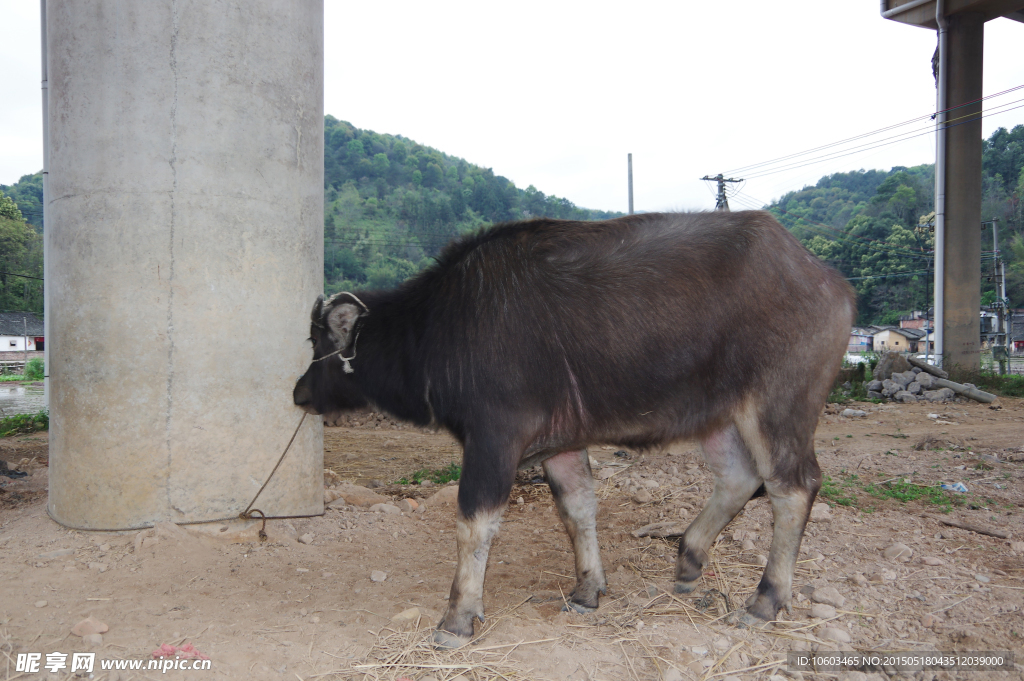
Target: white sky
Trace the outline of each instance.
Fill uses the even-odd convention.
[[[750,0],[726,3],[649,1],[630,5],[526,0],[514,3],[451,2],[342,2],[326,0],[325,112],[376,132],[398,134],[494,170],[524,188],[530,184],[589,208],[627,210],[626,153],[633,153],[636,210],[707,209],[715,204],[709,185],[698,178],[810,148],[927,114],[934,109],[935,93],[930,63],[936,40],[934,32],[880,19],[877,2],[769,2]],[[42,167],[38,3],[25,0],[0,0],[0,183],[8,184]],[[747,182],[742,192],[764,203],[832,172],[933,162],[933,134],[916,139]],[[1024,24],[998,18],[986,25],[984,94],[1024,84]],[[984,119],[983,132],[1024,123],[1024,107]],[[1024,98],[1023,90],[992,100],[997,104]]]

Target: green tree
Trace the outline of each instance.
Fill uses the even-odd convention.
[[[382,153],[378,153],[374,155],[372,163],[372,170],[374,175],[378,177],[382,177],[386,176],[390,168],[390,163],[386,154]]]

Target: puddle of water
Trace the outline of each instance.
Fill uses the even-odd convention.
[[[0,383],[0,416],[9,416],[17,414],[36,413],[45,408],[45,398],[43,386],[19,385],[4,384]]]

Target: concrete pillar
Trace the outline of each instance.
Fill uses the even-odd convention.
[[[302,415],[292,404],[291,388],[312,356],[307,339],[309,310],[322,287],[323,165],[323,0],[48,0],[47,13],[51,141],[46,235],[49,250],[51,399],[49,514],[60,523],[86,529],[137,528],[159,521],[202,521],[235,516],[249,504],[277,461]],[[282,466],[255,505],[269,515],[306,515],[323,513],[321,420],[307,418]]]
[[[980,233],[982,186],[982,124],[980,119],[983,75],[984,20],[983,15],[965,12],[949,16],[947,94],[949,107],[957,107],[967,102],[976,103],[954,109],[947,114],[948,123],[946,153],[945,284],[944,367],[971,371],[980,368]]]

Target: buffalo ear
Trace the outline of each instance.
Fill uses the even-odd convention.
[[[312,323],[318,325],[322,324],[321,319],[323,309],[324,297],[323,295],[319,295],[313,307],[311,318]]]
[[[349,345],[355,324],[362,312],[360,308],[350,302],[333,306],[327,314],[327,325],[331,333],[337,340],[339,348],[345,348]]]

